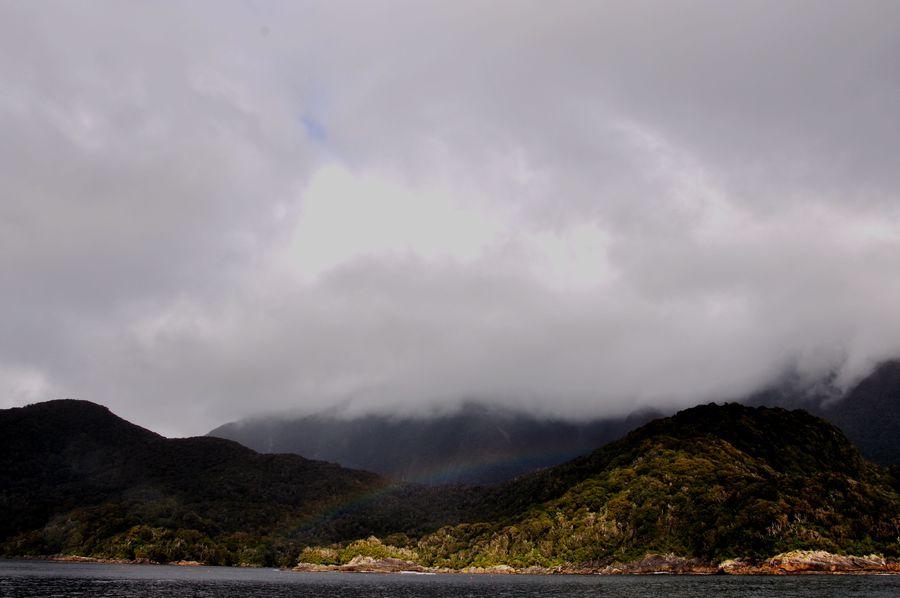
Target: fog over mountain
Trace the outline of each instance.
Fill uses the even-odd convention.
[[[338,408],[300,417],[287,413],[265,417],[244,419],[214,428],[208,435],[228,439],[263,453],[292,453],[308,458],[337,463],[345,467],[375,472],[388,478],[428,484],[465,483],[491,484],[506,481],[541,468],[557,465],[617,439],[663,413],[636,412],[626,417],[569,421],[534,416],[526,412],[464,403],[457,412],[433,414],[428,418],[401,414],[349,416]],[[882,363],[875,371],[843,394],[824,380],[811,385],[798,378],[783,380],[778,385],[742,399],[743,404],[805,410],[837,425],[866,458],[883,465],[900,465],[900,361]]]
[[[289,416],[249,419],[229,423],[210,431],[209,436],[232,440],[263,453],[289,453],[376,473],[392,479],[424,484],[495,484],[578,457],[621,437],[635,428],[662,415],[654,412],[639,412],[626,417],[573,422],[557,419],[537,418],[525,412],[464,403],[458,412],[419,417],[397,415],[366,415],[350,418],[332,410],[299,418]]]
[[[102,403],[129,420],[168,435],[197,434],[248,415],[284,411],[314,413],[337,405],[351,413],[429,413],[472,400],[567,418],[620,416],[645,407],[666,409],[751,395],[788,376],[850,388],[882,361],[900,356],[900,2],[778,2],[395,2],[0,2],[0,408],[67,396]]]

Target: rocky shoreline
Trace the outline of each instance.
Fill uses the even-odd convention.
[[[290,570],[297,572],[405,573],[420,574],[550,575],[805,575],[828,574],[843,575],[866,574],[887,574],[900,575],[900,561],[886,559],[879,555],[856,556],[852,555],[838,555],[823,551],[791,551],[764,560],[730,559],[717,564],[671,555],[649,554],[637,561],[600,566],[570,565],[551,567],[534,566],[518,568],[503,564],[485,567],[472,566],[459,569],[423,566],[412,561],[396,558],[377,559],[359,555],[344,565],[325,565],[300,562]],[[198,567],[206,564],[196,561],[181,561],[160,563],[147,559],[116,559],[71,555],[19,557],[28,560],[45,560],[62,562],[113,564],[164,565]],[[242,564],[238,567],[255,567],[248,564]]]
[[[601,567],[585,566],[530,567],[516,568],[506,565],[457,569],[425,567],[414,562],[396,558],[377,559],[365,556],[357,556],[345,565],[323,565],[300,562],[293,570],[299,572],[421,573],[511,575],[515,574],[536,575],[645,575],[662,574],[685,575],[786,575],[809,574],[900,574],[900,562],[887,560],[880,555],[852,556],[838,555],[822,551],[794,551],[780,554],[766,560],[730,559],[717,564],[670,555],[650,554],[639,560],[627,563],[615,563]]]

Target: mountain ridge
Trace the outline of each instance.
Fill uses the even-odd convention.
[[[866,457],[883,465],[900,465],[900,360],[889,360],[879,364],[866,376],[837,398],[832,391],[820,391],[815,384],[812,388],[798,387],[790,384],[766,390],[742,401],[749,405],[756,406],[766,405],[806,410],[833,423],[843,430]]]
[[[470,402],[457,411],[430,416],[408,416],[366,415],[346,418],[329,412],[298,417],[276,416],[244,419],[219,426],[207,435],[231,439],[262,452],[285,452],[338,463],[348,467],[372,471],[393,479],[433,484],[452,483],[501,483],[536,470],[557,465],[617,439],[654,418],[672,414],[661,411],[640,411],[621,417],[592,419],[582,422],[542,417],[520,410]],[[839,426],[867,458],[884,465],[900,464],[900,361],[886,361],[839,397],[817,389],[818,385],[799,385],[789,381],[737,401],[748,405],[804,409]]]
[[[477,403],[469,403],[456,412],[431,416],[405,416],[371,415],[347,418],[324,413],[289,419],[270,417],[241,420],[217,427],[208,434],[234,440],[261,452],[286,452],[340,463],[344,466],[372,471],[393,479],[436,485],[450,483],[483,484],[502,482],[533,471],[560,463],[589,451],[662,414],[654,411],[639,411],[627,416],[579,422],[553,418],[542,418],[523,411],[508,408],[500,409]]]
[[[730,404],[698,406],[649,423],[579,458],[493,486],[428,486],[393,483],[377,475],[286,454],[262,455],[236,443],[215,438],[167,439],[122,420],[104,408],[84,402],[54,402],[0,412],[0,505],[7,515],[0,526],[0,555],[62,554],[159,562],[194,560],[211,564],[291,565],[311,554],[318,560],[404,555],[422,566],[459,570],[469,567],[607,567],[616,562],[640,561],[647,553],[678,555],[693,562],[708,563],[731,557],[763,558],[787,551],[813,550],[855,554],[881,553],[891,559],[900,555],[900,501],[897,475],[865,460],[836,427],[803,411]]]

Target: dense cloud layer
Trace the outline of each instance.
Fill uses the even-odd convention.
[[[560,2],[374,2],[248,3],[2,3],[0,15],[0,406],[66,396],[94,400],[162,433],[200,433],[228,419],[264,411],[346,405],[352,410],[444,408],[464,399],[489,400],[572,416],[626,412],[636,406],[681,404],[740,396],[794,371],[812,379],[834,370],[845,385],[882,359],[900,355],[900,11],[898,2]]]

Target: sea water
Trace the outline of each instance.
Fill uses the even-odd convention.
[[[215,567],[189,567],[7,560],[0,560],[0,597],[113,596],[125,598],[151,596],[176,597],[223,597],[246,598],[287,596],[322,597],[461,597],[482,598],[572,596],[635,597],[680,597],[713,596],[717,598],[740,597],[900,597],[900,577],[872,575],[740,576],[540,576],[518,575],[424,575],[339,573],[300,573],[280,570]]]

